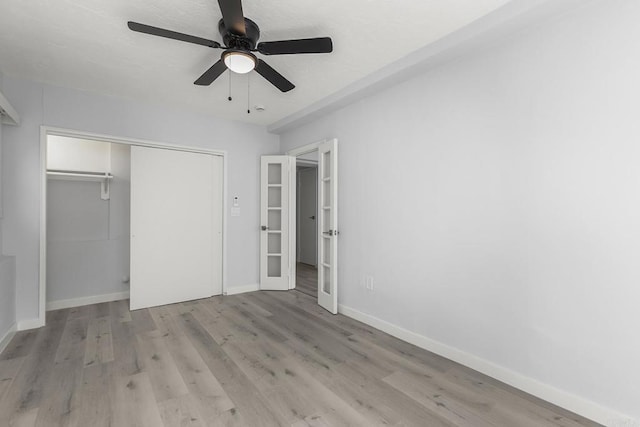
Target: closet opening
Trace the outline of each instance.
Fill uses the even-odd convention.
[[[47,135],[46,177],[46,213],[46,310],[53,310],[129,298],[129,262],[130,246],[129,237],[130,215],[130,146],[116,143],[55,135]]]
[[[226,219],[225,214],[226,184],[226,152],[100,135],[43,126],[41,130],[41,161],[39,311],[39,326],[45,325],[45,311],[127,299],[131,310],[186,301],[223,294],[226,288]]]

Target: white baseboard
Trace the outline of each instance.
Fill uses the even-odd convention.
[[[0,340],[0,353],[2,353],[9,343],[15,334],[17,330],[17,324],[13,323]]]
[[[232,287],[231,287],[226,290],[224,294],[227,295],[232,295],[250,292],[258,291],[259,289],[259,284],[252,284],[248,285]]]
[[[541,382],[476,356],[410,331],[378,318],[343,305],[339,305],[339,313],[364,323],[402,340],[466,366],[544,400],[592,420],[607,426],[640,426],[639,422],[630,417],[591,401]]]
[[[46,302],[46,310],[48,311],[81,306],[100,303],[115,301],[129,298],[130,291],[124,291],[122,292],[85,297],[70,299]]]
[[[20,331],[39,328],[43,326],[44,326],[44,319],[36,318],[32,319],[29,319],[21,320],[17,322],[17,330]]]

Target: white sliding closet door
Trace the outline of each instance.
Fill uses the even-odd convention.
[[[214,155],[155,148],[131,146],[131,239],[130,306],[132,310],[208,297],[222,293],[222,178],[223,164],[222,157]]]

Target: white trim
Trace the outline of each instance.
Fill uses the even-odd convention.
[[[114,293],[77,298],[53,301],[46,302],[46,310],[49,311],[61,309],[81,306],[128,299],[130,292],[128,291]]]
[[[296,157],[290,156],[288,164],[289,198],[289,210],[288,214],[289,222],[289,239],[288,262],[289,266],[288,289],[290,290],[295,289],[296,285],[297,271],[297,266],[296,233],[298,220],[297,217],[297,161]]]
[[[0,91],[0,115],[1,123],[9,125],[19,125],[21,121],[20,117],[17,112],[2,93]]]
[[[17,326],[15,322],[14,322],[6,332],[2,338],[0,340],[0,353],[2,353],[5,349],[15,334],[17,330]]]
[[[227,261],[227,233],[228,221],[227,216],[228,200],[227,202],[228,194],[228,160],[226,155],[223,155],[223,183],[222,206],[223,211],[222,212],[222,284],[221,291],[223,295],[226,294],[228,276]]]
[[[44,318],[36,318],[32,319],[28,319],[22,320],[17,322],[17,330],[20,331],[39,328],[44,326],[45,325]]]
[[[296,157],[316,151],[319,149],[320,145],[328,141],[335,139],[336,138],[329,138],[331,139],[326,139],[319,141],[314,142],[300,147],[293,148],[284,154],[287,155]]]
[[[226,292],[222,293],[225,295],[233,295],[256,291],[260,290],[260,287],[258,283],[254,284],[246,285],[242,286],[238,286],[227,288]]]
[[[47,245],[47,153],[47,143],[48,129],[41,125],[40,148],[40,219],[39,278],[39,307],[38,309],[40,326],[44,326],[46,319],[46,267],[47,253],[46,249]]]
[[[127,145],[136,145],[154,148],[171,149],[182,151],[218,155],[225,156],[227,152],[223,150],[219,150],[165,143],[133,138],[120,137],[83,131],[47,126],[42,125],[41,129],[47,135],[52,135],[100,141],[103,142],[115,143]]]
[[[315,168],[317,169],[318,165],[318,161],[314,160],[312,160],[300,159],[296,158],[296,167],[300,166],[304,167]]]
[[[154,148],[169,149],[180,151],[217,155],[223,157],[223,195],[222,218],[223,225],[222,236],[223,240],[222,261],[222,291],[224,295],[227,285],[227,214],[226,210],[227,204],[227,151],[194,147],[165,143],[161,143],[132,138],[127,138],[42,125],[40,129],[40,173],[41,177],[40,192],[40,239],[39,284],[39,317],[18,322],[18,330],[37,328],[45,325],[46,293],[46,225],[47,175],[46,171],[47,153],[46,147],[48,135],[62,136],[129,145],[134,145]]]
[[[395,325],[386,321],[341,304],[338,305],[339,313],[357,320],[407,342],[473,369],[546,401],[602,424],[607,425],[637,425],[633,419],[612,409],[604,407],[596,403],[571,393],[559,389],[489,361]]]

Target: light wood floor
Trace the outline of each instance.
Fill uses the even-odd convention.
[[[297,263],[296,270],[296,287],[295,289],[308,295],[316,299],[318,294],[317,283],[318,279],[317,276],[318,272],[317,268],[311,265],[303,263]]]
[[[574,426],[595,424],[454,363],[417,348],[342,315],[332,316],[316,305],[314,299],[299,292],[257,292],[129,312],[127,300],[49,312],[46,328],[18,333],[0,357],[0,426],[70,426],[85,427],[114,426],[350,426]]]

